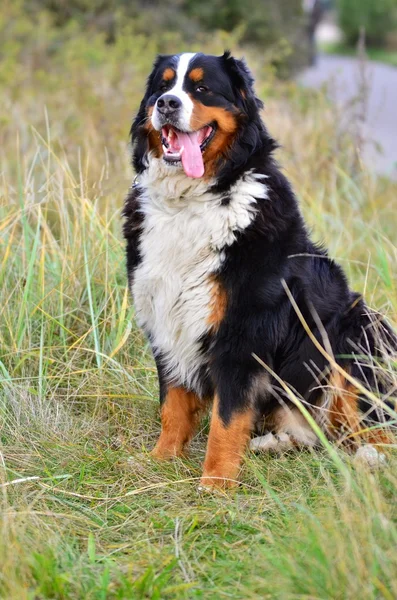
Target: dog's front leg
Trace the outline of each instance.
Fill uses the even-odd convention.
[[[205,487],[232,487],[236,484],[243,456],[249,440],[254,421],[254,411],[251,405],[246,404],[230,406],[230,399],[216,394],[214,400],[208,443],[201,484]]]
[[[155,448],[151,451],[152,456],[158,459],[169,459],[173,457],[183,455],[184,451],[194,434],[198,425],[202,413],[205,409],[205,403],[193,392],[187,390],[183,387],[175,387],[169,386],[162,399],[161,416],[161,422],[162,428],[161,433]]]

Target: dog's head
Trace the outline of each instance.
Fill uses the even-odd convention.
[[[232,57],[228,51],[219,57],[198,53],[194,54],[188,53],[172,56],[158,56],[147,82],[146,92],[131,130],[134,154],[134,167],[139,174],[147,167],[149,153],[172,168],[183,169],[188,177],[194,178],[219,176],[227,160],[234,160],[241,163],[259,148],[264,139],[269,139],[259,116],[262,103],[256,98],[253,87],[253,78],[245,63]]]

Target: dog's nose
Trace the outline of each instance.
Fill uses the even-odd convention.
[[[160,97],[157,102],[157,107],[160,113],[165,115],[169,115],[177,111],[182,105],[181,100],[176,96],[169,94],[167,94]]]

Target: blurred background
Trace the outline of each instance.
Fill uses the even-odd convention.
[[[57,140],[58,117],[64,126],[62,141],[64,149],[74,142],[83,146],[95,144],[97,151],[105,146],[113,157],[109,136],[125,140],[127,127],[143,89],[145,79],[156,52],[173,53],[185,50],[199,50],[215,54],[228,46],[239,55],[245,54],[258,79],[258,88],[265,100],[288,88],[278,85],[278,81],[297,81],[311,89],[328,85],[328,95],[345,113],[345,126],[351,127],[353,109],[356,132],[357,150],[377,172],[392,175],[396,159],[396,128],[394,109],[397,99],[397,39],[396,22],[397,0],[193,0],[100,0],[3,0],[0,10],[0,84],[5,93],[0,113],[1,124],[0,141],[3,148],[11,122],[19,121],[23,130],[23,120],[18,113],[22,108],[14,103],[22,99],[29,114],[29,123],[40,128],[44,118],[44,107],[55,128],[53,140]]]

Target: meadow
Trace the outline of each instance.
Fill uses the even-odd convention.
[[[9,4],[7,18],[0,12],[0,94],[0,521],[0,597],[6,600],[230,598],[392,600],[397,597],[397,453],[391,449],[386,467],[373,471],[354,462],[347,453],[325,447],[315,452],[286,453],[280,456],[246,456],[239,489],[229,493],[204,494],[197,491],[209,423],[204,422],[187,458],[164,464],[155,463],[148,455],[159,433],[158,392],[154,364],[145,339],[134,323],[134,309],[126,284],[124,246],[121,233],[123,201],[133,176],[129,161],[128,129],[156,51],[178,51],[181,41],[165,34],[160,39],[138,35],[128,22],[113,46],[106,45],[101,34],[87,34],[71,26],[59,34],[44,15],[34,26]],[[293,184],[315,239],[323,241],[346,271],[354,289],[364,293],[369,304],[397,324],[396,183],[373,175],[361,162],[359,126],[329,104],[324,93],[302,91],[293,83],[277,83],[271,70],[256,53],[247,57],[256,73],[258,94],[266,103],[264,118],[271,132],[282,144],[277,156]],[[227,44],[235,50],[235,40],[221,33],[194,43],[191,48],[221,53]]]

